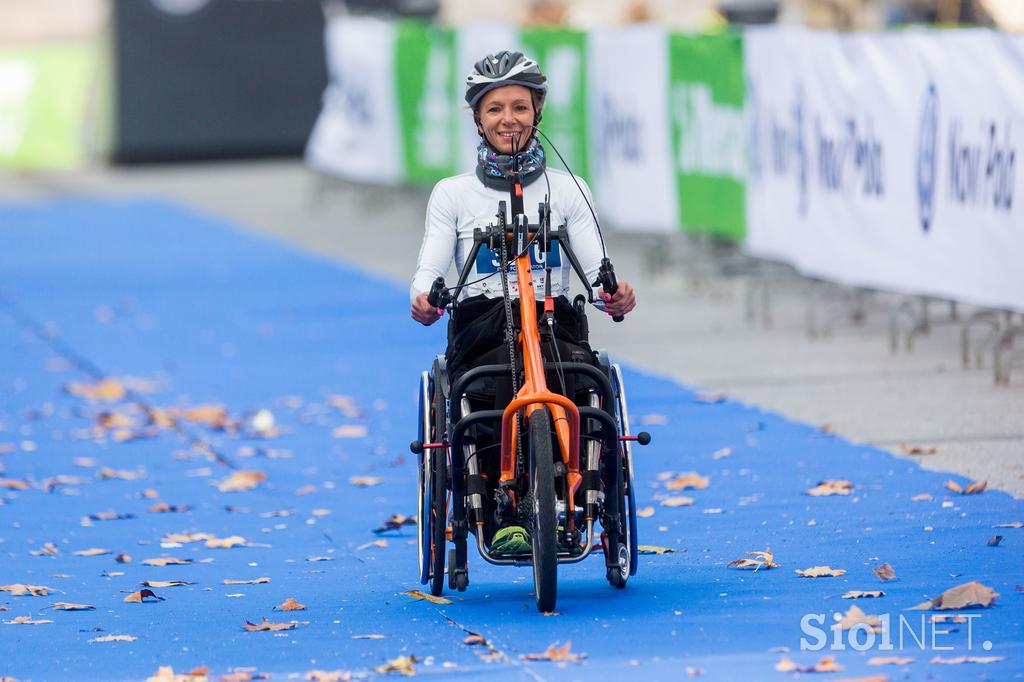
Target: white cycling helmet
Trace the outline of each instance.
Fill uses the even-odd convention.
[[[542,102],[547,89],[546,78],[540,70],[536,61],[519,52],[503,51],[491,54],[476,63],[467,78],[465,100],[471,107],[475,107],[485,93],[493,89],[507,85],[522,85],[539,92]]]

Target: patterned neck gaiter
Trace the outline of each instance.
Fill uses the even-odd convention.
[[[544,150],[535,136],[524,150],[515,155],[499,153],[487,144],[486,140],[481,140],[478,149],[478,159],[477,176],[485,186],[495,189],[504,190],[508,189],[508,175],[514,162],[519,170],[521,183],[524,187],[530,184],[543,173],[546,163]]]

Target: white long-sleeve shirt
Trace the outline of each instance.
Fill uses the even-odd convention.
[[[495,224],[499,201],[505,201],[508,212],[509,192],[486,188],[473,171],[441,180],[433,189],[428,203],[424,237],[410,291],[413,300],[421,293],[429,291],[434,279],[447,276],[454,257],[458,274],[473,248],[473,229]],[[602,251],[597,227],[583,197],[568,172],[548,168],[547,173],[550,181],[551,227],[566,225],[571,246],[590,282],[596,280],[602,256]],[[553,245],[551,253],[543,254],[536,244],[531,248],[534,287],[538,301],[543,299],[546,273],[544,259],[546,254],[552,265],[552,295],[569,297],[571,279],[575,277],[568,259]],[[482,246],[467,282],[471,282],[492,273],[491,277],[463,289],[463,298],[482,294],[489,297],[502,297],[501,281],[497,269],[501,257]],[[546,181],[540,177],[524,188],[524,209],[532,226],[539,221],[538,208],[548,190]],[[518,297],[518,287],[514,275],[509,279],[510,295]],[[578,180],[592,205],[589,188],[583,180]],[[453,279],[447,285],[454,287],[457,280]]]

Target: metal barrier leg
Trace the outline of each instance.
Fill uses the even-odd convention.
[[[983,348],[995,343],[1001,327],[998,311],[987,309],[974,312],[965,319],[961,326],[961,355],[962,367],[966,369],[970,367],[971,346],[970,339],[972,326],[983,324],[989,326],[989,331],[976,345],[975,355],[976,363],[979,368],[983,367],[982,352]]]
[[[1020,335],[1024,335],[1024,323],[1008,327],[999,337],[994,356],[994,376],[996,384],[1009,385],[1012,366],[1024,362],[1024,349],[1013,350],[1014,339]]]

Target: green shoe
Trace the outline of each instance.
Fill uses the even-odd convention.
[[[508,555],[522,553],[529,553],[532,549],[531,541],[528,533],[522,526],[508,526],[498,530],[493,537],[490,545],[490,549],[493,554],[504,555]]]

